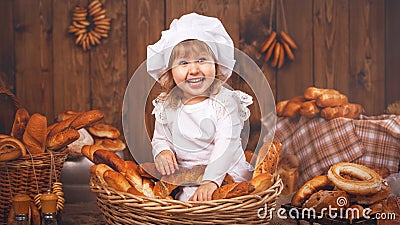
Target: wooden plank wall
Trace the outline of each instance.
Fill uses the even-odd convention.
[[[395,0],[136,0],[101,0],[107,10],[107,16],[112,19],[112,29],[109,37],[100,45],[86,52],[74,45],[72,36],[66,32],[71,20],[71,11],[76,4],[85,7],[91,0],[1,0],[0,5],[0,29],[3,31],[0,36],[0,85],[13,91],[31,113],[39,112],[51,119],[61,112],[69,109],[79,111],[94,109],[101,109],[105,114],[105,122],[113,124],[122,130],[121,113],[122,103],[126,86],[136,69],[146,59],[146,46],[160,39],[161,31],[167,28],[172,20],[190,12],[195,12],[220,18],[237,47],[250,56],[264,72],[277,102],[301,94],[305,88],[311,85],[328,88],[335,88],[348,95],[351,102],[361,103],[365,108],[367,115],[382,114],[388,104],[400,99],[400,66],[398,62],[400,46],[397,42],[400,37],[400,2]],[[258,51],[270,31],[270,20],[273,29],[287,31],[300,47],[295,53],[296,61],[287,63],[279,70],[272,69],[269,64],[263,62],[263,57]],[[240,77],[232,77],[230,83],[235,88],[247,89]],[[144,109],[132,106],[133,113],[142,113]],[[147,129],[152,130],[151,118],[144,118],[149,123]],[[155,96],[159,89],[156,85],[151,97]],[[151,111],[151,104],[147,104],[145,111]],[[149,139],[142,134],[137,140]],[[252,122],[257,123],[259,119],[252,116]],[[135,123],[129,126],[137,127]]]

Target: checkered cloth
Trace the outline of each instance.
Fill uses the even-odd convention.
[[[363,116],[359,119],[353,120],[354,119],[339,118],[331,120],[326,120],[322,118],[317,118],[309,119],[305,117],[294,119],[279,117],[277,121],[277,125],[275,135],[275,140],[281,142],[283,146],[282,154],[295,154],[298,158],[300,162],[299,173],[299,185],[318,175],[325,174],[331,165],[340,162],[351,162],[361,164],[371,168],[378,167],[385,167],[389,169],[391,173],[399,172],[400,152],[400,116],[392,115],[381,115],[371,117]]]

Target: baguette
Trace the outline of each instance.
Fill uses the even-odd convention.
[[[25,131],[23,135],[23,142],[25,145],[27,149],[31,154],[35,154],[44,153],[46,145],[47,131],[47,118],[37,113],[34,113],[30,118],[27,124]]]
[[[247,181],[243,181],[243,182],[227,184],[218,188],[213,192],[212,197],[213,200],[231,198],[249,194],[255,190],[255,189],[254,185]]]
[[[52,129],[48,134],[50,137],[68,128],[73,128],[77,130],[78,130],[87,126],[89,126],[96,122],[100,121],[104,117],[103,113],[98,110],[92,110],[85,112],[81,113],[73,114],[68,119],[58,122]]]
[[[118,191],[125,192],[135,195],[143,196],[143,193],[140,192],[130,185],[130,183],[126,180],[125,176],[118,172],[111,170],[107,170],[106,172],[105,170],[103,177],[108,186]]]
[[[60,132],[47,139],[47,149],[51,150],[55,150],[60,149],[75,141],[79,139],[80,135],[78,131],[74,129],[67,129],[65,130]]]
[[[123,174],[127,173],[126,172],[125,163],[123,159],[113,152],[101,149],[97,150],[96,150],[93,155],[94,163],[97,164],[103,163],[109,166],[115,170]]]
[[[139,173],[138,169],[138,165],[135,162],[131,161],[126,161],[124,162],[126,171],[125,176],[129,183],[133,186],[138,190],[144,189],[143,188],[143,180]]]

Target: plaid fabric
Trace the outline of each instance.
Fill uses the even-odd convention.
[[[282,143],[283,147],[282,154],[289,153],[295,154],[298,158],[300,162],[299,173],[299,185],[318,175],[325,174],[331,165],[340,162],[352,162],[364,165],[372,168],[377,167],[386,167],[393,173],[399,171],[400,153],[400,116],[392,115],[382,115],[370,117],[364,116],[357,120],[342,118],[333,119],[328,121],[322,118],[316,118],[310,119],[303,117],[296,119],[291,119],[280,117],[277,121],[277,125],[274,139]]]

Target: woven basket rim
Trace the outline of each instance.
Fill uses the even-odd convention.
[[[38,161],[42,162],[45,161],[50,161],[52,153],[55,159],[56,160],[60,158],[61,156],[62,158],[67,157],[68,153],[69,152],[65,149],[64,149],[60,151],[47,151],[43,153],[33,154],[28,154],[24,156],[18,158],[14,160],[0,162],[0,167],[9,166],[21,166],[21,164],[28,164],[33,161],[34,163]],[[55,164],[59,162],[55,161]],[[64,158],[63,161],[65,160]]]
[[[159,203],[162,205],[171,206],[171,204],[182,205],[189,207],[193,207],[201,205],[214,205],[224,203],[235,203],[242,204],[245,200],[250,199],[262,199],[264,195],[270,194],[274,195],[279,196],[283,189],[283,184],[281,178],[276,175],[274,184],[266,190],[255,194],[244,195],[232,198],[206,201],[190,201],[184,202],[179,200],[171,199],[161,199],[144,196],[139,196],[135,195],[125,192],[118,191],[110,187],[105,186],[97,179],[93,177],[90,178],[89,184],[91,192],[95,193],[101,191],[107,192],[107,196],[113,198],[112,195],[117,195],[124,199],[133,199],[140,202],[154,202]]]

